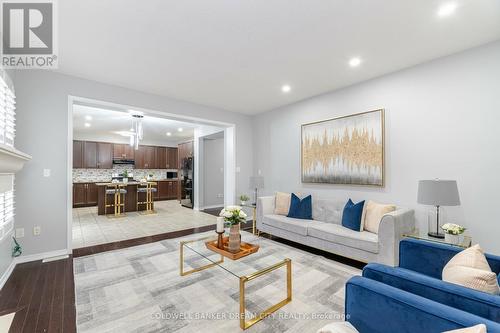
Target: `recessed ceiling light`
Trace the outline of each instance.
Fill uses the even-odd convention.
[[[171,136],[173,134],[171,132],[167,132],[166,134],[167,136]]]
[[[178,132],[182,132],[183,130],[183,128],[178,128]]]
[[[91,127],[91,124],[87,122],[83,125],[86,127]]]
[[[349,65],[352,67],[356,67],[360,65],[361,63],[361,59],[358,57],[354,57],[349,60]]]
[[[92,116],[88,115],[86,115],[85,118],[85,120],[90,121],[92,120]]]
[[[130,132],[134,132],[134,128],[130,128],[129,132],[130,130]]]
[[[457,4],[452,2],[448,3],[446,3],[439,7],[437,14],[440,17],[445,17],[449,16],[453,14],[457,8]]]
[[[291,87],[288,85],[284,85],[281,87],[281,91],[284,93],[287,93],[291,91]]]

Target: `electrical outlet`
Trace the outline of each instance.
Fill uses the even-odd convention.
[[[43,176],[46,177],[50,177],[51,173],[51,170],[49,169],[43,169]]]
[[[39,226],[34,226],[33,231],[34,236],[37,236],[41,234],[41,227]]]
[[[15,237],[18,238],[23,238],[24,236],[24,228],[17,228],[15,231]]]
[[[225,196],[222,194],[217,194],[217,198],[222,198]]]
[[[240,173],[241,172],[241,168],[238,166],[237,166],[235,171],[237,172],[235,173]]]

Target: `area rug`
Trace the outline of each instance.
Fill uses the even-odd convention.
[[[158,242],[74,259],[77,321],[77,332],[241,332],[237,315],[239,309],[239,279],[217,266],[183,277],[179,273],[179,238]],[[250,271],[262,269],[266,263],[272,264],[285,257],[292,259],[292,279],[293,297],[291,302],[269,317],[249,328],[246,332],[315,332],[327,323],[343,320],[345,283],[350,277],[361,274],[358,269],[265,238],[260,243],[260,251],[252,255],[252,260],[245,263]],[[286,292],[284,268],[248,282],[246,304],[249,312],[257,313],[284,298]],[[204,263],[196,262],[199,256],[188,256],[186,264],[195,267]],[[204,234],[189,236],[199,238]]]

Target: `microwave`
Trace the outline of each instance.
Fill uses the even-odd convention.
[[[167,172],[167,179],[172,179],[177,178],[177,172]]]

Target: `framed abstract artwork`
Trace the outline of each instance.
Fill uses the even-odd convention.
[[[385,114],[384,109],[372,111],[326,120],[305,124],[301,126],[301,170],[303,183],[320,183],[373,186],[384,186],[384,176]]]

